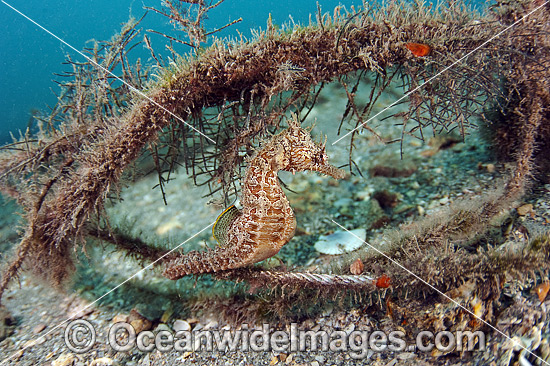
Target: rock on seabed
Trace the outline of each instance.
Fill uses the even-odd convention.
[[[321,235],[314,246],[317,251],[323,254],[337,255],[352,251],[362,246],[366,237],[366,229],[356,229],[348,231],[339,231],[327,236]]]

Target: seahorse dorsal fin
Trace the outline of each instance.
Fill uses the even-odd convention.
[[[229,228],[235,219],[240,216],[241,212],[235,205],[231,205],[220,214],[216,220],[213,226],[212,231],[213,236],[216,240],[220,246],[224,246],[227,242],[227,233]]]
[[[301,125],[296,114],[297,113],[292,112],[291,114],[291,118],[287,119],[287,121],[290,130],[299,130],[301,127]]]

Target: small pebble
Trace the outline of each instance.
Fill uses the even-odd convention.
[[[416,357],[416,354],[413,352],[402,352],[404,353],[399,353],[397,356],[398,359],[403,360],[411,359]]]
[[[524,216],[530,213],[533,209],[533,205],[531,204],[525,204],[517,208],[517,212],[519,214],[517,215]]]
[[[51,365],[54,366],[69,366],[73,365],[74,362],[76,358],[75,358],[74,354],[70,353],[66,354],[63,354],[56,359],[57,360],[52,361]]]
[[[322,312],[322,316],[327,317],[331,315],[333,311],[333,307],[330,307],[326,309]]]
[[[186,359],[193,355],[194,353],[195,352],[188,351],[184,353],[181,357],[182,359]]]
[[[491,173],[495,172],[496,168],[495,165],[490,163],[486,165],[486,168],[489,173]]]
[[[350,266],[350,272],[354,275],[358,275],[362,274],[364,269],[364,265],[360,258],[357,258]]]
[[[314,245],[315,249],[319,252],[324,254],[335,255],[355,250],[362,246],[364,243],[364,239],[366,236],[366,229],[355,229],[348,231],[339,231],[327,236],[322,235]]]
[[[41,336],[35,339],[34,338],[27,341],[25,343],[23,347],[25,348],[34,347],[34,346],[43,344],[46,340],[44,336]]]
[[[103,357],[93,360],[90,364],[90,366],[112,366],[118,364],[112,359],[107,357]]]
[[[130,324],[134,329],[137,335],[138,334],[143,331],[149,330],[152,328],[152,324],[149,320],[145,319],[137,319],[130,321]]]
[[[549,281],[545,281],[534,289],[536,294],[537,294],[541,303],[545,300],[548,293],[550,289],[550,283]]]
[[[112,320],[112,323],[124,322],[128,322],[129,316],[125,314],[118,314],[114,316]]]
[[[68,312],[68,318],[72,320],[86,317],[86,316],[91,314],[94,310],[94,309],[85,302],[82,299],[82,305],[71,308]]]
[[[140,332],[152,329],[152,322],[144,316],[135,308],[131,310],[128,318],[130,322],[136,333],[137,334],[141,333]]]
[[[349,334],[355,330],[355,324],[351,323],[353,324],[349,324],[344,330],[347,334]]]
[[[183,320],[179,319],[175,321],[173,327],[174,331],[178,332],[179,331],[187,331],[191,330],[191,326],[188,321]]]
[[[171,331],[171,329],[167,324],[161,323],[155,328],[155,332],[166,331],[172,332]]]
[[[371,190],[366,190],[364,191],[360,191],[356,193],[355,193],[354,197],[358,200],[364,201],[368,201],[370,199],[372,192]],[[336,202],[338,202],[337,200]]]
[[[349,206],[353,204],[353,200],[349,198],[341,198],[339,199],[333,203],[333,206],[336,207],[345,207]]]
[[[36,325],[33,329],[33,333],[36,334],[37,334],[43,331],[46,327],[46,325],[44,324],[40,324]]]

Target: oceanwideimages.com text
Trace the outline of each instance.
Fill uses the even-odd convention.
[[[108,344],[114,351],[124,352],[137,349],[143,352],[159,351],[164,352],[230,351],[273,352],[320,351],[345,352],[356,359],[365,358],[370,351],[379,352],[387,350],[397,352],[431,352],[434,348],[442,352],[485,350],[485,334],[480,331],[458,331],[454,332],[444,331],[434,333],[430,331],[422,331],[417,334],[412,343],[402,330],[386,332],[378,331],[355,330],[348,332],[341,330],[303,330],[298,328],[298,324],[292,323],[289,330],[273,330],[269,324],[263,324],[262,329],[251,330],[246,323],[237,330],[205,330],[173,331],[165,330],[136,332],[132,325],[124,322],[119,322],[110,326],[108,333]],[[78,320],[68,325],[65,331],[65,343],[73,352],[87,352],[95,342],[95,329],[88,321]]]

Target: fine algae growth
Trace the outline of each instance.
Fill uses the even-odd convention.
[[[221,39],[213,36],[219,29],[205,30],[202,20],[220,4],[197,0],[164,1],[165,10],[148,9],[153,15],[166,17],[177,27],[173,34],[140,30],[140,20],[131,19],[118,34],[83,51],[90,58],[84,63],[67,58],[68,71],[62,75],[57,103],[48,114],[37,116],[34,127],[0,150],[0,191],[19,205],[23,218],[17,243],[3,261],[0,297],[25,268],[59,288],[70,283],[80,253],[111,248],[158,270],[150,275],[175,287],[192,279],[209,285],[177,294],[187,311],[206,309],[224,318],[283,321],[320,314],[327,304],[339,304],[345,309],[356,307],[413,334],[419,329],[446,330],[495,330],[487,324],[500,322],[509,336],[526,334],[521,330],[543,320],[535,287],[549,280],[550,246],[548,227],[525,203],[548,188],[550,160],[550,4],[540,0],[496,1],[480,15],[456,0],[443,2],[434,9],[421,1],[392,1],[380,6],[365,2],[362,8],[338,7],[325,14],[320,9],[310,24],[275,25],[268,19],[265,29],[255,30],[253,39]],[[441,210],[433,213],[416,204],[397,212],[401,196],[382,188],[329,202],[330,191],[354,189],[363,182],[400,181],[432,172],[417,165],[404,171],[358,154],[364,146],[378,144],[380,150],[396,148],[404,160],[409,146],[421,146],[436,135],[450,136],[448,145],[466,143],[478,128],[494,153],[495,162],[478,168],[501,174],[473,195],[466,188],[452,204],[441,198]],[[205,190],[222,213],[213,227],[217,247],[172,252],[161,234],[155,244],[123,227],[117,227],[107,208],[119,202],[123,188],[151,172],[156,178],[158,207],[171,203],[167,188],[177,171]],[[283,253],[313,245],[318,237],[338,230],[355,229],[366,205],[377,209],[376,224],[365,229],[377,246],[331,256],[306,253],[304,262],[286,262]],[[306,189],[294,193],[285,186],[285,171],[305,177],[308,170],[332,177],[318,181],[324,195],[314,199],[325,204],[327,217],[300,228],[300,217],[313,213],[298,206],[313,194]],[[314,141],[315,129],[304,128],[336,89],[345,102],[331,111],[336,117],[318,134],[338,133],[335,145]],[[151,52],[151,64],[130,61],[129,52],[139,43]],[[384,95],[403,92],[396,109],[385,110]],[[515,350],[499,348],[486,365],[505,354],[512,361]],[[165,39],[170,58],[159,55],[159,38]],[[221,295],[211,288],[242,283]],[[466,162],[458,162],[452,169],[464,174]],[[435,186],[436,176],[428,176],[422,184]],[[335,156],[341,145],[345,149],[342,160]],[[543,353],[535,343],[529,343],[537,355]],[[243,207],[232,206],[238,196]],[[280,262],[265,260],[276,255]]]

